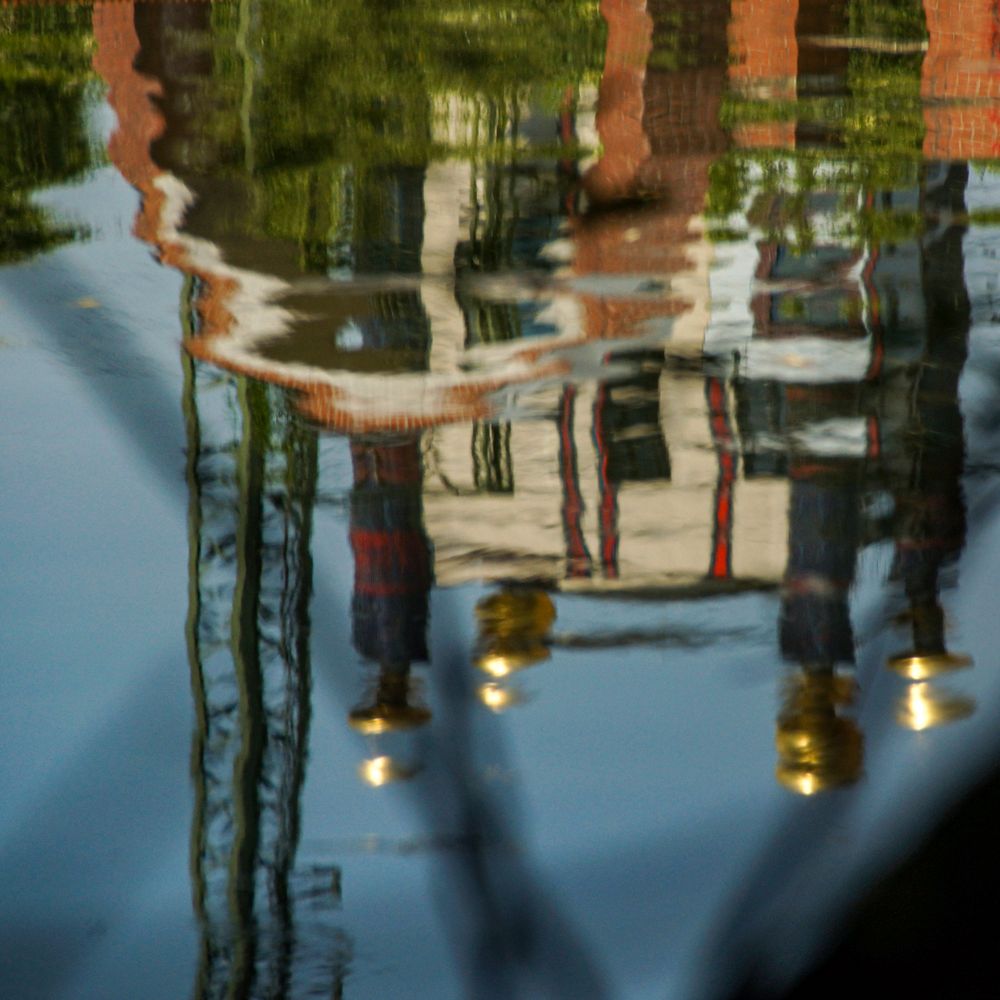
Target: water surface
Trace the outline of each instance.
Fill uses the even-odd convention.
[[[962,919],[990,903],[998,690],[993,569],[999,548],[997,440],[1000,75],[989,2],[520,2],[117,2],[1,8],[0,352],[4,373],[0,538],[6,555],[0,834],[4,992],[16,997],[813,996],[882,973],[946,996],[984,995],[987,920]],[[935,941],[940,965],[914,965]]]

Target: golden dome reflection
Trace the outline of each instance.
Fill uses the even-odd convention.
[[[953,671],[971,666],[973,662],[970,656],[961,654],[945,652],[922,654],[909,652],[890,657],[887,664],[890,669],[913,681],[923,681]]]
[[[349,713],[349,723],[352,728],[365,735],[377,735],[416,728],[427,723],[431,717],[431,711],[421,706],[399,705],[376,703],[370,706],[360,706]]]
[[[545,638],[556,616],[552,600],[545,592],[536,590],[505,590],[481,600],[475,608],[479,626],[479,643],[475,663],[477,667],[494,679],[501,679],[551,657]]]
[[[779,759],[775,776],[781,785],[798,794],[811,795],[824,790],[854,783],[862,774],[863,754],[863,737],[855,720],[837,715],[837,710],[853,701],[854,682],[831,672],[804,672],[789,679],[777,723],[775,739]]]
[[[897,705],[896,720],[901,726],[914,731],[921,731],[969,717],[975,712],[976,702],[970,698],[936,690],[926,682],[911,684]]]
[[[354,730],[369,736],[409,730],[425,725],[432,717],[431,711],[420,703],[412,704],[410,700],[418,697],[419,683],[410,677],[409,671],[390,668],[383,668],[378,678],[374,692],[368,695],[369,700],[350,711],[348,718],[349,724]]]
[[[476,605],[476,616],[483,634],[497,636],[508,635],[544,635],[555,621],[556,616],[554,604],[546,593],[536,590],[506,590],[483,599]]]

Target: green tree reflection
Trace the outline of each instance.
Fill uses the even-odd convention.
[[[842,64],[827,68],[827,78],[818,86],[802,70],[802,52],[796,99],[768,100],[736,91],[726,95],[719,115],[726,128],[769,123],[794,123],[796,134],[795,148],[734,148],[711,167],[708,216],[716,222],[716,239],[731,237],[726,221],[748,206],[750,223],[762,227],[767,239],[778,239],[808,250],[814,238],[804,207],[809,195],[816,191],[837,191],[843,204],[836,235],[857,244],[912,238],[922,230],[920,213],[888,210],[864,197],[868,192],[911,187],[919,182],[925,126],[920,77],[928,35],[923,8],[917,0],[894,4],[885,0],[851,0],[837,5],[842,34],[817,40],[799,38],[801,48],[811,44],[842,54]],[[781,213],[769,211],[780,196]]]
[[[202,30],[164,39],[193,69],[184,81],[187,100],[200,111],[196,135],[176,135],[158,144],[157,161],[182,173],[211,169],[215,177],[238,178],[245,187],[245,210],[228,216],[232,229],[262,237],[293,240],[300,246],[300,266],[315,272],[346,265],[345,250],[360,234],[351,207],[369,186],[366,179],[384,165],[418,166],[456,156],[481,162],[503,151],[505,159],[517,158],[516,134],[476,127],[474,119],[516,118],[516,105],[530,94],[532,102],[558,107],[566,88],[600,72],[604,29],[595,0],[563,0],[543,5],[526,0],[491,4],[461,0],[432,3],[290,0],[267,5],[244,0],[238,4],[214,5]],[[454,101],[462,101],[468,114],[458,130],[447,128]],[[170,75],[180,78],[175,59]]]
[[[65,243],[78,234],[74,228],[54,222],[47,211],[31,201],[33,190],[74,179],[91,166],[94,152],[86,134],[84,106],[92,75],[90,68],[90,8],[60,5],[40,7],[23,6],[0,8],[0,120],[4,137],[0,147],[0,264],[7,264]]]

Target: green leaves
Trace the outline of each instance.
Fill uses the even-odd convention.
[[[76,229],[54,224],[45,210],[31,203],[30,191],[74,179],[90,167],[94,153],[86,133],[84,108],[93,77],[91,62],[90,8],[53,5],[0,8],[0,146],[0,263],[8,263],[51,249],[79,235]]]

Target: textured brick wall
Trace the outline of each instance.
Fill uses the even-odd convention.
[[[924,155],[936,159],[994,158],[1000,156],[1000,0],[923,0],[930,43],[922,67],[922,96],[926,102]],[[760,100],[795,99],[799,56],[796,31],[800,0],[733,0],[729,33],[731,57],[730,84],[738,94]],[[792,147],[795,143],[794,123],[764,123],[736,127],[733,142],[742,147]]]
[[[927,103],[924,114],[926,129],[924,153],[928,158],[941,159],[989,158],[1000,156],[1000,4],[995,0],[925,0],[924,7],[930,39],[922,71],[922,95]]]
[[[646,0],[602,0],[601,12],[607,24],[607,43],[604,67],[599,88],[596,125],[603,147],[601,159],[584,177],[584,187],[591,202],[598,204],[615,202],[631,196],[638,168],[650,152],[642,121],[644,105],[643,92],[647,60],[652,47],[652,20],[646,9]]]
[[[584,178],[584,187],[593,206],[615,206],[613,211],[593,212],[577,220],[574,232],[577,252],[575,267],[579,273],[657,277],[691,269],[688,248],[695,238],[691,222],[703,212],[710,164],[727,147],[727,136],[719,125],[719,107],[727,78],[727,20],[730,0],[604,0],[601,7],[609,29],[605,67],[600,86],[597,124],[604,152],[600,161]],[[690,308],[690,303],[654,295],[647,297],[583,296],[587,337],[608,339],[635,334],[643,322],[675,315]],[[681,38],[677,68],[650,67],[646,64],[658,30],[671,43]]]
[[[734,89],[747,95],[767,99],[794,99],[798,62],[798,47],[795,30],[800,0],[732,0],[729,33],[731,60],[729,76]]]
[[[732,0],[729,30],[730,59],[729,78],[733,90],[741,96],[763,100],[795,100],[798,52],[795,28],[799,0]],[[795,141],[795,126],[793,122],[771,122],[737,126],[733,131],[732,140],[737,146],[748,148],[791,148]]]
[[[124,179],[140,193],[141,201],[132,230],[136,237],[154,247],[161,261],[186,273],[199,276],[205,285],[198,304],[204,334],[225,332],[233,321],[227,303],[236,285],[231,279],[201,270],[191,264],[182,245],[175,240],[163,220],[167,197],[155,181],[164,173],[152,157],[151,146],[164,133],[165,121],[153,101],[163,93],[159,80],[136,71],[135,64],[141,53],[141,45],[135,26],[135,4],[129,0],[112,0],[93,4],[94,53],[92,61],[94,69],[108,85],[108,101],[117,118],[117,124],[108,145],[109,157]]]

